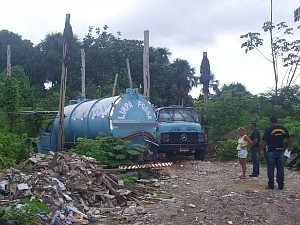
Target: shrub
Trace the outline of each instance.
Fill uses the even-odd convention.
[[[236,151],[237,142],[234,140],[230,139],[226,141],[219,141],[218,144],[216,148],[217,155],[219,156],[221,160],[229,161],[237,158],[237,149]]]
[[[25,225],[38,225],[43,224],[40,218],[37,214],[39,213],[37,212],[44,211],[44,212],[49,211],[49,210],[46,204],[25,198],[20,201],[24,204],[24,205],[20,207],[12,206],[5,208],[0,209],[0,224],[2,224],[2,222],[11,221],[15,222],[16,224]]]
[[[0,133],[0,161],[1,161],[0,165],[0,169],[8,168],[16,164],[20,163],[23,159],[27,158],[32,150],[27,134],[22,134],[24,135],[20,136],[13,134],[6,134]]]
[[[108,167],[116,167],[120,165],[129,165],[134,164],[132,160],[141,153],[141,152],[136,149],[141,148],[144,146],[136,145],[132,145],[130,141],[119,138],[115,138],[111,136],[101,135],[95,139],[78,138],[79,144],[73,149],[68,150],[77,154],[92,157],[100,161],[100,165]]]
[[[124,181],[124,183],[128,185],[132,185],[136,183],[137,183],[138,179],[138,178],[139,177],[128,174],[122,174],[118,175],[118,178]]]

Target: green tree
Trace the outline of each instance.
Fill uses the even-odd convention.
[[[51,82],[53,87],[60,84],[61,71],[62,59],[63,41],[63,37],[61,33],[46,34],[44,41],[43,39],[35,48],[35,52],[34,56],[35,62],[35,77],[33,78],[34,82],[43,85],[47,82]],[[68,47],[68,57],[67,61],[68,73],[68,85],[72,87],[72,89],[77,89],[77,91],[80,91],[81,84],[80,80],[81,76],[80,45],[78,40],[75,36]]]
[[[292,117],[300,118],[299,116],[300,104],[300,100],[299,85],[294,85],[290,87],[285,87],[278,89],[278,91],[277,102],[276,99],[275,91],[273,90],[270,91],[261,95],[262,96],[261,101],[262,99],[261,105],[265,106],[263,107],[265,111],[265,112],[261,115],[266,116],[274,114],[278,116],[279,117],[284,117],[288,115]]]
[[[175,70],[175,75],[174,73],[175,84],[176,84],[179,91],[178,93],[178,97],[177,104],[181,105],[181,104],[185,105],[185,103],[188,97],[188,93],[191,91],[192,87],[196,86],[195,69],[190,67],[189,63],[185,60],[177,59],[175,59],[173,63],[171,65]]]
[[[1,98],[0,96],[1,101],[0,106],[1,111],[6,113],[6,116],[4,116],[4,120],[8,122],[9,120],[9,124],[3,127],[3,129],[9,128],[7,130],[12,131],[12,125],[17,119],[18,118],[14,115],[9,114],[10,112],[14,112],[19,110],[20,106],[20,99],[19,84],[17,79],[13,77],[1,76],[0,79],[0,88],[1,86],[0,93]]]
[[[105,85],[109,84],[113,85],[115,74],[119,73],[120,81],[122,77],[120,73],[123,68],[126,68],[126,58],[124,50],[121,46],[121,39],[116,37],[112,34],[108,32],[108,27],[104,25],[103,31],[99,28],[94,29],[97,37],[93,37],[93,27],[90,27],[89,32],[85,37],[83,41],[83,46],[85,50],[86,54],[86,79],[92,81],[97,87],[101,87]],[[112,89],[108,93],[104,93],[103,92],[104,96],[111,95]],[[118,83],[119,88],[122,84]]]
[[[251,93],[246,90],[245,86],[239,83],[234,83],[223,86],[220,91],[218,95],[211,95],[208,104],[208,111],[205,123],[210,129],[210,138],[212,142],[216,142],[223,139],[225,135],[229,132],[236,131],[238,127],[243,126],[247,126],[250,121],[257,120],[254,118],[258,118],[259,108],[259,100],[257,96],[253,96]],[[204,100],[199,100],[194,103],[194,107],[199,111],[201,115],[204,115]]]
[[[123,92],[129,85],[127,73],[126,59],[129,59],[133,84],[134,88],[143,86],[143,41],[122,39],[119,32],[117,37],[108,32],[108,27],[104,25],[103,29],[90,27],[89,32],[85,37],[83,41],[83,45],[86,51],[86,76],[87,82],[91,82],[95,85],[94,90],[96,89],[97,93],[101,93],[101,97],[103,97],[111,95],[115,74],[119,73],[116,94]],[[151,85],[150,101],[158,106],[170,104],[176,104],[184,102],[191,102],[191,98],[187,94],[195,82],[194,73],[194,69],[190,67],[187,61],[178,59],[171,63],[169,61],[170,51],[165,48],[156,48],[150,47],[149,52],[149,61]]]
[[[33,45],[29,40],[23,40],[21,36],[7,30],[1,30],[0,33],[0,71],[4,71],[6,69],[7,61],[7,45],[10,45],[11,51],[11,62],[12,66],[20,65],[28,75],[32,73],[32,58],[34,50]]]
[[[262,55],[266,59],[272,64],[274,74],[275,86],[275,100],[277,101],[279,75],[278,66],[278,62],[280,58],[283,62],[283,66],[287,68],[285,74],[282,79],[282,87],[286,86],[288,88],[294,83],[297,78],[296,74],[300,61],[300,40],[295,40],[289,41],[287,37],[293,34],[293,28],[289,27],[285,22],[281,22],[275,25],[273,22],[273,1],[271,0],[270,13],[270,21],[266,21],[262,28],[264,32],[268,32],[270,40],[269,41],[271,52],[271,59],[265,56],[265,54],[261,51],[259,47],[263,45],[264,41],[261,37],[260,39],[261,33],[256,33],[250,32],[239,37],[246,40],[241,47],[244,48],[246,53],[254,49],[258,50]],[[294,11],[294,20],[295,22],[299,21],[299,15],[300,7]]]
[[[220,86],[220,81],[216,79],[216,77],[214,73],[211,73],[211,79],[209,83],[209,89],[211,94],[219,94],[220,90],[219,87],[220,89],[219,84]],[[204,95],[203,97],[203,88],[201,88],[200,93],[198,99],[203,99]],[[202,84],[198,83],[200,82],[200,80],[198,76],[197,82],[197,86]]]

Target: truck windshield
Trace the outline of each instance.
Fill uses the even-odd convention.
[[[159,111],[158,120],[158,122],[174,122],[178,121],[193,122],[198,122],[198,114],[196,110],[192,109],[178,108],[180,109],[173,108],[169,108],[167,109],[163,109]]]
[[[45,130],[45,133],[51,133],[53,129],[54,125],[54,121],[50,121]]]

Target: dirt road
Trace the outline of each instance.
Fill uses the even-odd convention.
[[[105,224],[128,224],[141,225],[145,224],[162,225],[172,224],[176,225],[203,224],[275,224],[300,224],[300,172],[285,168],[285,190],[278,190],[277,186],[274,190],[269,190],[265,189],[267,181],[266,167],[261,167],[261,175],[255,178],[239,179],[241,171],[239,164],[235,161],[225,163],[221,162],[197,161],[188,159],[174,162],[173,166],[164,168],[160,172],[162,175],[156,183],[157,187],[153,188],[153,193],[149,201],[141,201],[139,204],[128,207],[135,212],[130,214],[130,210],[125,213],[125,218],[123,213],[123,219],[110,219],[106,220]],[[248,163],[248,175],[252,170],[252,165]],[[156,201],[152,201],[155,197]]]

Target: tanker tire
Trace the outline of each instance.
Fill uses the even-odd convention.
[[[199,149],[201,150],[196,150],[194,154],[194,158],[195,160],[199,160],[204,161],[205,157],[205,149]]]

